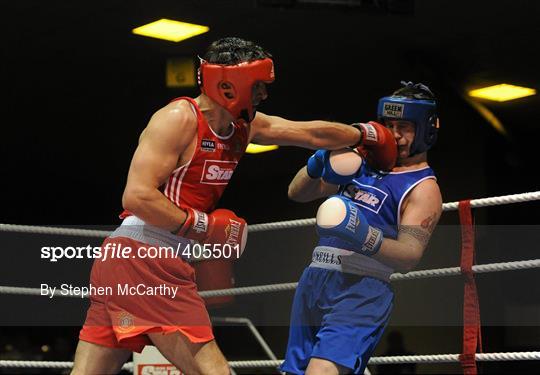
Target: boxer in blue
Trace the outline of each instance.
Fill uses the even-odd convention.
[[[427,152],[436,141],[438,126],[435,97],[426,85],[401,82],[404,86],[389,96],[380,99],[377,114],[379,123],[356,124],[366,137],[361,149],[336,151],[318,150],[308,161],[307,165],[299,171],[289,186],[289,197],[293,200],[303,202],[330,196],[319,208],[316,219],[319,241],[313,252],[312,262],[302,275],[293,301],[288,347],[282,370],[292,374],[362,374],[387,324],[393,305],[393,292],[388,279],[394,271],[407,272],[415,267],[422,255],[442,211],[442,200],[435,176],[427,161]]]

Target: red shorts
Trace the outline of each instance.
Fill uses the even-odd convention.
[[[125,259],[115,258],[95,259],[90,276],[91,292],[91,304],[83,327],[79,336],[81,340],[113,348],[125,348],[132,351],[141,352],[145,345],[152,344],[147,334],[157,332],[168,333],[179,331],[195,343],[209,342],[214,338],[210,320],[204,302],[197,292],[193,267],[180,258],[168,258],[164,257],[157,259],[143,258],[137,257],[138,249],[149,245],[124,237],[106,238],[101,250],[109,243],[109,248],[131,248],[131,258]]]

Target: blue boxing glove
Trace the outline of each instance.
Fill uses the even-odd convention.
[[[348,149],[333,151],[325,150],[318,150],[308,159],[307,166],[307,173],[312,178],[321,178],[326,182],[331,184],[340,185],[348,183],[353,178],[357,176],[361,169],[362,165],[362,158],[356,151]]]
[[[313,179],[321,177],[323,173],[324,167],[325,154],[330,152],[327,150],[319,149],[308,159],[306,167],[307,167],[307,174]]]
[[[347,198],[342,196],[334,195],[327,199],[318,209],[316,220],[316,225],[319,236],[332,236],[340,238],[354,245],[354,251],[366,256],[372,256],[378,252],[383,240],[383,234],[380,229],[370,226],[362,212],[354,202]]]

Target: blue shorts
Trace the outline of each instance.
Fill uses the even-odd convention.
[[[363,374],[366,365],[387,324],[393,305],[393,291],[388,283],[371,277],[365,277],[314,267],[308,267],[301,277],[293,302],[288,345],[285,360],[281,367],[282,371],[294,374],[304,374],[309,362],[312,357],[325,359],[352,370],[353,374]]]

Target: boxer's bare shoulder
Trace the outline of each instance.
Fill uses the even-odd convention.
[[[166,139],[173,140],[180,137],[185,140],[192,139],[195,135],[197,127],[197,117],[190,103],[186,100],[178,100],[168,104],[157,111],[153,114],[147,126],[140,135],[139,142],[141,142],[149,135],[155,136]]]

